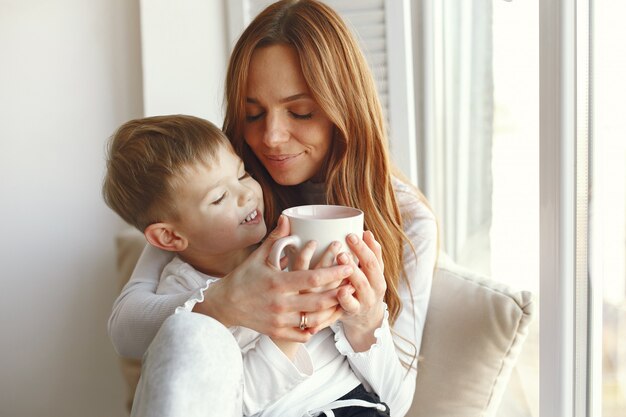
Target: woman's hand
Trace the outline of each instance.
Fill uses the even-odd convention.
[[[317,241],[308,241],[294,260],[293,265],[294,270],[305,270],[310,269],[310,261],[317,247]],[[314,269],[327,268],[337,264],[336,259],[340,253],[341,245],[338,241],[331,243],[321,256],[314,268]],[[354,293],[354,288],[350,285],[349,280],[345,279],[341,281],[334,281],[322,286],[303,290],[299,293],[320,293],[336,289],[341,286],[347,286],[342,291],[350,293]],[[339,304],[337,304],[333,314],[328,318],[322,322],[316,325],[312,325],[307,318],[308,330],[309,334],[314,334],[333,323],[341,318],[343,314],[343,310]],[[338,293],[333,290],[332,294]]]
[[[353,265],[338,265],[327,268],[285,272],[272,265],[267,259],[274,241],[289,234],[289,222],[281,215],[277,227],[257,249],[240,265],[205,291],[205,301],[196,304],[193,311],[211,316],[227,326],[244,326],[274,338],[302,342],[306,342],[311,336],[312,332],[302,332],[299,327],[302,312],[307,313],[307,325],[314,330],[326,327],[336,320],[338,303],[337,296],[338,288],[322,292],[300,292],[313,288],[340,282],[354,273]]]
[[[337,256],[340,254],[341,246],[340,242],[334,240],[321,255],[316,265],[313,266],[313,269],[327,268],[337,264]],[[305,245],[294,262],[294,270],[303,270],[310,269],[310,261],[317,247],[317,241],[308,241]],[[345,279],[342,281],[335,281],[319,287],[304,290],[301,292],[321,292],[336,288],[341,285],[349,285],[349,281]]]
[[[374,331],[381,325],[384,314],[384,308],[383,301],[386,289],[386,282],[384,276],[384,267],[382,256],[381,246],[374,238],[370,231],[365,231],[362,240],[352,233],[347,240],[351,251],[357,258],[359,262],[358,268],[354,263],[352,257],[345,253],[340,254],[337,259],[340,264],[353,266],[355,273],[348,278],[354,290],[353,294],[344,287],[339,288],[338,300],[344,311],[342,320],[346,336],[355,352],[368,350],[375,342]]]

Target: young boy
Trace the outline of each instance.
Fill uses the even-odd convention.
[[[142,232],[150,244],[163,250],[176,252],[177,256],[165,267],[159,282],[157,293],[194,292],[188,304],[202,300],[202,293],[209,285],[227,274],[249,256],[266,234],[266,226],[263,219],[263,199],[261,186],[245,171],[244,165],[221,130],[208,121],[191,116],[173,115],[131,120],[120,127],[109,142],[106,175],[102,193],[107,204],[126,221]],[[230,328],[242,351],[244,375],[244,415],[260,413],[272,403],[277,403],[285,393],[269,381],[302,381],[314,374],[314,362],[303,344],[274,339],[243,327]],[[337,406],[349,411],[356,400],[361,406],[356,409],[367,412],[348,415],[388,415],[388,408],[381,404],[358,400],[371,397],[360,385],[342,397]],[[330,265],[336,254],[332,245],[323,256]],[[336,352],[323,359],[328,361],[340,355]],[[181,310],[190,310],[192,306],[186,305]]]
[[[195,291],[197,301],[202,299],[201,293],[209,285],[225,275],[249,255],[266,234],[266,226],[263,217],[263,197],[260,185],[246,173],[244,165],[221,130],[208,121],[190,116],[176,115],[144,118],[130,121],[121,126],[110,140],[108,149],[107,172],[103,187],[103,195],[107,205],[125,220],[143,233],[150,244],[164,250],[176,252],[177,256],[166,266],[162,274],[157,292],[162,294]],[[272,340],[249,329],[239,327],[230,329],[244,352],[244,369],[255,369],[254,375],[264,375],[257,370],[285,369],[287,365],[295,375],[304,378],[312,374],[313,366],[302,344],[280,340]],[[268,378],[265,374],[263,379],[253,384],[246,384],[245,409],[252,414],[268,402],[267,391],[257,393],[259,398],[254,398],[256,389],[267,385]]]

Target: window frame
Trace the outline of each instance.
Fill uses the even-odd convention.
[[[589,34],[590,0],[539,2],[540,59],[540,285],[540,416],[590,416],[594,391],[588,375],[590,367],[589,336],[589,300],[587,266],[587,159],[589,136]]]

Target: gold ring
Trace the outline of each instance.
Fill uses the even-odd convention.
[[[301,314],[299,328],[301,329],[299,330],[304,330],[308,328],[307,321],[307,316],[305,312],[302,312]]]

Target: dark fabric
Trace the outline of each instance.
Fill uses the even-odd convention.
[[[375,393],[366,391],[363,385],[361,384],[342,397],[337,400],[360,399],[372,403],[383,404],[385,407],[385,411],[381,411],[375,408],[361,407],[355,406],[332,409],[336,417],[390,417],[390,410],[386,403],[381,402],[379,396]]]

